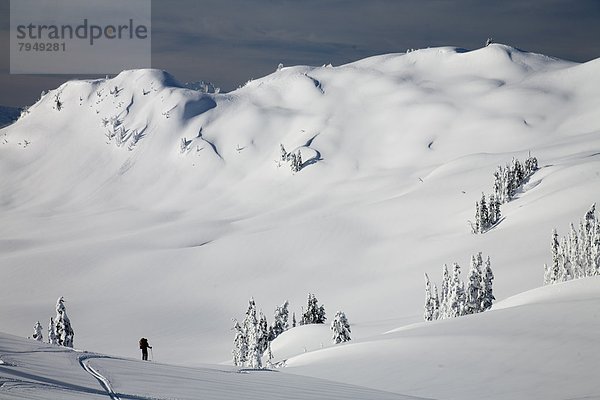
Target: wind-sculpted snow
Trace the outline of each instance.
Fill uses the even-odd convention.
[[[17,121],[0,132],[0,313],[5,331],[26,337],[37,320],[46,325],[58,295],[67,298],[77,348],[138,358],[137,339],[148,336],[159,361],[190,365],[230,360],[233,335],[231,317],[240,318],[251,295],[271,322],[274,307],[289,299],[291,312],[299,316],[308,292],[318,295],[330,319],[341,309],[350,320],[353,341],[422,320],[424,271],[433,273],[445,263],[468,264],[470,255],[481,251],[491,257],[495,273],[494,294],[500,300],[543,284],[543,264],[549,262],[551,229],[578,220],[600,194],[600,91],[600,62],[577,64],[496,44],[472,51],[446,47],[372,57],[346,65],[285,67],[229,93],[205,93],[184,87],[165,71],[129,70],[109,79],[70,81],[46,94]],[[540,168],[511,202],[502,206],[503,222],[483,235],[471,235],[468,221],[482,192],[490,193],[495,168],[530,153],[539,159]],[[288,162],[282,162],[280,144],[290,153],[301,152],[302,168],[293,173]]]

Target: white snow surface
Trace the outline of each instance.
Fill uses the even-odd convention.
[[[287,332],[272,345],[276,360],[287,360],[288,371],[409,395],[444,398],[471,398],[492,378],[508,386],[485,398],[527,398],[542,380],[547,398],[562,398],[561,393],[590,394],[585,367],[592,369],[599,315],[593,313],[597,281],[566,283],[575,289],[563,298],[554,287],[507,299],[542,285],[544,263],[550,262],[550,233],[555,226],[562,236],[600,196],[600,59],[578,64],[495,44],[471,52],[450,47],[379,56],[336,67],[287,67],[228,94],[206,94],[183,88],[170,74],[156,70],[128,70],[109,80],[71,81],[45,95],[17,122],[0,131],[0,313],[1,331],[27,337],[37,319],[47,326],[56,298],[64,295],[78,348],[119,356],[90,362],[99,367],[125,357],[138,357],[137,339],[148,336],[158,361],[193,366],[230,360],[232,316],[241,319],[252,295],[271,322],[273,309],[287,299],[298,320],[308,292],[315,293],[331,318],[338,309],[345,312],[352,326],[353,342],[331,348],[329,327],[303,327]],[[496,304],[490,313],[422,325],[424,271],[439,285],[442,264],[460,262],[465,277],[470,256],[481,250],[492,259]],[[471,235],[467,220],[473,219],[475,200],[492,190],[493,170],[515,157],[524,159],[530,150],[541,166],[514,201],[502,206],[504,221],[485,235]],[[277,166],[282,143],[288,151],[301,151],[305,167],[293,175],[287,165]],[[127,139],[120,147],[107,138],[102,119],[120,119]],[[569,370],[581,372],[569,382],[551,378],[562,361]],[[488,371],[478,355],[485,354],[497,365]],[[582,359],[566,357],[573,352]]]
[[[410,395],[440,399],[592,399],[600,397],[594,366],[600,356],[600,340],[597,333],[600,328],[600,277],[593,277],[536,289],[512,297],[496,304],[491,311],[464,317],[427,323],[419,323],[397,329],[385,334],[299,355],[286,360],[287,372],[323,378]]]
[[[185,367],[113,357],[92,353],[75,351],[57,346],[41,345],[37,342],[0,333],[0,355],[4,361],[0,366],[0,399],[21,399],[36,400],[41,399],[82,400],[101,399],[124,400],[128,399],[141,400],[172,399],[188,400],[205,399],[261,399],[265,400],[288,399],[323,399],[356,400],[361,399],[394,400],[408,400],[417,398],[313,378],[266,370],[241,370],[231,367],[221,366]]]

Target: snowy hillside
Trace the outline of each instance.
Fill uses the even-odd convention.
[[[395,392],[437,399],[551,399],[598,398],[600,394],[593,367],[600,356],[600,340],[597,333],[600,329],[600,278],[594,277],[536,289],[499,302],[490,312],[431,323],[418,323],[367,339],[301,355],[288,359],[286,371]]]
[[[206,366],[193,369],[112,357],[86,352],[78,352],[40,344],[33,341],[0,334],[0,399],[57,399],[66,400],[70,399],[85,400],[109,398],[113,400],[130,399],[235,399],[239,398],[248,399],[348,399],[408,400],[417,398],[316,379],[269,371],[239,371],[230,367]]]
[[[562,236],[600,196],[600,58],[580,65],[497,44],[471,51],[447,47],[373,57],[343,66],[287,67],[227,94],[208,94],[184,88],[166,72],[155,70],[126,71],[109,80],[71,81],[45,94],[17,123],[0,130],[0,321],[4,332],[27,337],[38,319],[46,327],[57,297],[64,295],[74,329],[76,347],[126,357],[138,357],[137,339],[149,337],[158,361],[189,365],[224,362],[231,359],[232,317],[241,318],[251,295],[270,320],[274,308],[287,299],[298,316],[309,292],[316,294],[330,316],[343,309],[352,324],[355,341],[423,320],[423,272],[438,277],[444,263],[458,262],[464,267],[478,250],[491,257],[498,301],[542,285],[544,263],[549,262],[551,229],[556,227]],[[505,220],[483,235],[471,235],[469,224],[481,192],[490,193],[495,167],[526,156],[529,151],[539,159],[540,167],[516,198],[501,209]],[[380,342],[400,343],[408,335],[434,335],[431,346],[438,347],[437,337],[457,329],[461,349],[467,327],[477,324],[476,347],[483,348],[492,328],[512,324],[511,311],[500,310],[460,320],[418,326],[385,336],[390,338],[358,345],[384,356],[390,349],[378,350]],[[429,371],[433,364],[416,368],[404,364],[389,372],[407,374],[406,381],[360,384],[409,394],[436,393],[418,389],[420,371]],[[294,173],[280,158],[280,144],[289,152],[302,154],[302,170]],[[306,365],[313,362],[309,354],[289,362],[302,373],[313,374]],[[284,355],[274,357],[289,358],[308,345],[299,342]],[[453,352],[438,361],[436,352],[428,354],[431,363],[446,365]],[[352,382],[356,374],[343,377],[327,371],[322,376]],[[398,357],[417,357],[401,346]],[[313,337],[309,350],[320,347],[322,339]],[[531,314],[514,316],[515,328]],[[313,363],[330,363],[319,355]]]
[[[418,399],[538,399],[597,398],[600,394],[595,378],[595,366],[600,355],[600,345],[597,333],[600,327],[600,278],[595,277],[535,289],[497,303],[494,310],[482,314],[431,323],[419,323],[353,342],[318,350],[319,342],[326,342],[330,335],[325,325],[307,325],[289,330],[274,341],[272,348],[277,354],[300,354],[285,360],[286,367],[275,371],[252,371],[223,366],[204,365],[200,368],[188,368],[69,350],[0,333],[0,399],[7,399],[93,399],[98,398],[131,399],[229,399],[233,398],[256,399]]]

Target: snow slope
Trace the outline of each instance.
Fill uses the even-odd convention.
[[[37,342],[0,333],[0,399],[65,399],[89,400],[109,398],[113,400],[188,399],[323,399],[412,399],[416,398],[317,379],[272,371],[244,371],[229,367],[207,366],[200,368],[187,368],[106,356],[92,353],[74,351],[54,346],[41,345]]]
[[[284,361],[285,367],[275,371],[256,371],[209,365],[192,368],[114,357],[39,344],[34,341],[0,333],[0,399],[89,399],[102,398],[123,399],[230,399],[234,398],[255,399],[482,399],[549,399],[598,398],[600,394],[594,367],[600,354],[600,340],[597,333],[600,328],[600,277],[595,277],[539,288],[514,296],[496,304],[492,310],[481,314],[430,323],[418,323],[364,339],[336,346],[325,344],[330,335],[326,325],[315,325],[293,328],[276,339],[271,347],[278,354],[299,354],[287,359],[275,358],[276,362]],[[320,341],[324,349],[310,349]]]
[[[286,372],[296,373],[429,398],[444,399],[589,399],[600,397],[600,389],[597,383],[595,366],[600,355],[600,278],[593,277],[536,289],[512,297],[498,303],[489,312],[448,320],[414,324],[374,337],[299,355],[287,360]],[[277,338],[273,346],[280,345]]]
[[[230,360],[232,316],[241,318],[251,295],[270,319],[274,307],[287,299],[298,316],[310,290],[325,306],[329,316],[343,309],[352,325],[356,340],[422,320],[423,271],[438,282],[442,264],[457,261],[466,268],[471,255],[481,250],[493,260],[496,296],[499,300],[542,285],[543,264],[549,260],[550,229],[557,227],[561,236],[600,196],[600,137],[600,58],[580,65],[496,44],[472,52],[450,47],[379,56],[336,67],[287,67],[228,94],[207,94],[183,88],[170,74],[156,70],[126,71],[109,80],[71,81],[45,95],[16,123],[0,131],[0,197],[0,319],[4,331],[26,337],[38,319],[46,326],[57,297],[65,296],[78,348],[137,358],[137,339],[148,336],[159,361],[191,365]],[[514,201],[503,207],[504,222],[484,235],[472,235],[467,221],[473,218],[475,200],[491,190],[493,170],[515,156],[524,158],[529,150],[539,158],[541,168]],[[294,175],[286,165],[277,166],[282,143],[288,151],[301,151],[306,166]],[[106,136],[112,120],[119,120],[124,138],[120,146]]]

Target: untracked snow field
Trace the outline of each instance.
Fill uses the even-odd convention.
[[[555,227],[563,237],[600,196],[600,59],[579,64],[495,44],[472,51],[447,47],[373,57],[342,66],[286,67],[227,94],[208,94],[182,87],[169,73],[157,70],[128,70],[108,80],[72,81],[48,92],[15,123],[0,130],[0,331],[23,337],[31,336],[36,320],[47,326],[57,298],[63,295],[75,333],[75,347],[111,356],[87,360],[123,398],[198,398],[198,388],[210,388],[201,398],[234,398],[232,392],[258,398],[319,398],[314,392],[299,396],[309,377],[322,379],[313,386],[329,393],[321,398],[398,398],[402,395],[442,399],[559,399],[600,397],[593,373],[598,359],[600,318],[598,277],[542,288],[544,263],[549,263],[551,231]],[[353,341],[333,346],[328,326],[303,326],[286,332],[272,344],[273,356],[287,366],[279,370],[244,373],[223,364],[231,363],[233,317],[241,319],[252,295],[271,323],[274,307],[288,300],[298,319],[309,292],[315,294],[330,319],[340,309],[349,317]],[[107,390],[80,363],[82,353],[44,347],[3,334],[0,343],[0,398],[48,398],[38,386],[47,384],[74,398],[107,398]],[[490,312],[423,324],[424,272],[439,284],[443,264],[460,263],[465,277],[472,253],[491,257],[496,303]],[[491,193],[495,168],[532,153],[541,166],[512,201],[502,206],[503,220],[486,234],[473,235],[469,225],[482,192]],[[139,337],[149,337],[156,362],[137,364]],[[295,173],[280,157],[281,147],[302,155],[302,169]],[[62,362],[64,377],[50,366]]]

